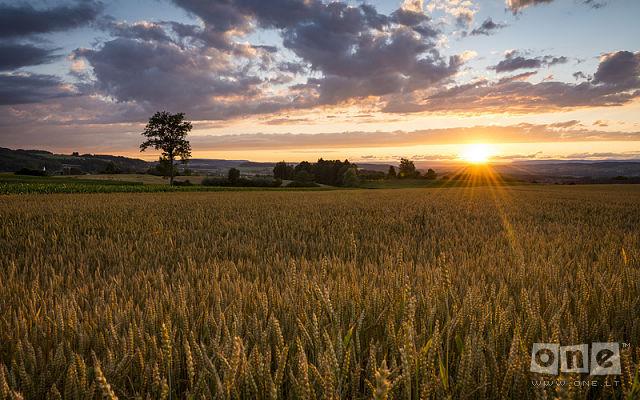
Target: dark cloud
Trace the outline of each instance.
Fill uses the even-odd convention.
[[[204,52],[200,49],[184,48],[169,42],[151,42],[122,38],[118,38],[107,42],[99,49],[80,49],[75,51],[74,57],[87,59],[96,77],[95,89],[122,102],[134,101],[143,104],[147,104],[152,108],[188,109],[192,112],[210,107],[216,99],[228,96],[251,96],[257,94],[256,85],[261,82],[257,77],[245,76],[242,69],[235,70],[235,66],[213,58],[217,54]]]
[[[542,112],[583,107],[617,106],[626,104],[640,96],[640,83],[638,65],[638,53],[616,52],[604,57],[597,69],[598,78],[594,80],[575,84],[553,81],[544,81],[536,84],[520,80],[504,79],[493,82],[484,79],[462,85],[455,86],[427,97],[422,100],[412,97],[397,98],[387,102],[384,111],[389,112],[402,113],[431,111],[436,112],[510,112],[515,113]]]
[[[520,69],[537,69],[546,66],[551,66],[568,62],[568,58],[564,56],[559,56],[559,57],[548,55],[533,58],[524,56],[517,51],[511,51],[505,54],[505,58],[496,65],[489,68],[494,70],[499,73],[506,72],[511,72]]]
[[[22,44],[10,42],[0,42],[0,71],[8,71],[17,69],[23,67],[44,64],[54,61],[54,60],[59,57],[54,54],[55,50],[47,49],[35,46],[31,44]]]
[[[202,20],[204,24],[192,25],[174,22],[150,22],[126,23],[104,18],[98,24],[115,38],[92,49],[77,49],[72,57],[87,60],[96,81],[83,87],[83,92],[100,94],[116,101],[134,103],[146,109],[167,108],[189,111],[193,118],[218,119],[335,104],[352,99],[411,92],[447,82],[458,70],[463,61],[458,55],[447,58],[439,54],[435,42],[438,32],[424,13],[400,9],[387,16],[379,13],[370,5],[351,6],[341,2],[325,2],[318,0],[276,0],[268,2],[253,0],[175,0],[175,3]],[[237,38],[257,27],[277,29],[283,39],[282,47],[296,56],[282,55],[278,47],[241,43]],[[276,95],[271,89],[275,83],[286,88]],[[294,77],[304,76],[308,78],[302,82]]]
[[[518,12],[522,9],[529,6],[534,5],[551,3],[554,0],[506,0],[506,5],[514,14]]]
[[[576,80],[583,79],[587,79],[587,77],[582,71],[578,71],[572,74],[572,75]]]
[[[499,73],[506,72],[511,72],[520,69],[536,69],[542,67],[542,60],[535,58],[526,58],[522,56],[509,56],[502,60],[496,65],[490,68]]]
[[[313,69],[323,71],[324,77],[309,79],[307,86],[312,88],[319,94],[321,103],[334,103],[354,97],[378,96],[398,92],[407,92],[426,87],[450,77],[455,73],[462,62],[459,58],[444,59],[430,46],[406,29],[399,29],[386,36],[362,35],[345,37],[343,41],[337,37],[323,45],[319,38],[328,35],[324,30],[312,31],[301,29],[285,40],[285,46],[295,49],[296,53],[309,63]],[[427,53],[422,59],[416,55]]]
[[[70,88],[62,83],[58,77],[50,75],[32,74],[0,74],[0,105],[5,105],[35,103],[53,99],[75,95],[74,91]]]
[[[72,4],[59,6],[46,9],[37,9],[27,3],[0,3],[0,37],[13,37],[67,30],[85,25],[95,20],[100,13],[102,9],[101,3],[92,1],[79,1]]]
[[[458,27],[465,28],[470,26],[473,21],[474,16],[474,12],[471,10],[463,10],[457,14],[455,18],[456,24]]]
[[[99,28],[108,31],[112,36],[117,37],[133,39],[138,39],[148,41],[171,41],[170,37],[167,33],[162,25],[158,23],[148,22],[144,21],[131,24],[126,22],[116,21],[111,18],[105,18],[98,22]]]
[[[607,1],[605,0],[601,1],[597,0],[583,0],[583,3],[595,9],[598,9],[604,7],[607,3]]]
[[[595,71],[593,82],[631,88],[639,86],[640,80],[640,53],[634,53],[627,51],[620,51],[605,55],[600,63],[596,72]]]
[[[500,78],[499,83],[503,83],[517,81],[526,81],[530,78],[536,75],[537,75],[537,71],[528,71],[530,72],[526,72],[510,76]]]
[[[555,0],[506,0],[506,7],[510,10],[515,14],[519,12],[524,8],[535,5],[546,4],[550,3]],[[600,8],[606,5],[606,0],[581,0],[581,3],[593,8],[596,9]]]
[[[498,30],[503,28],[507,26],[506,24],[494,22],[491,17],[488,17],[480,26],[472,30],[470,34],[473,35],[490,35],[494,33]]]
[[[309,64],[313,69],[323,73],[323,77],[310,79],[307,84],[318,93],[321,103],[334,103],[354,97],[378,96],[390,93],[408,92],[431,85],[454,75],[462,62],[457,58],[447,60],[439,54],[433,41],[437,32],[427,24],[427,17],[407,17],[416,14],[405,10],[400,10],[391,15],[393,21],[402,21],[402,25],[388,27],[384,30],[377,30],[377,26],[370,23],[372,18],[364,12],[362,8],[349,7],[341,3],[332,3],[310,21],[286,29],[283,33],[284,45]],[[374,18],[375,23],[380,21]]]
[[[514,113],[545,112],[568,108],[624,105],[640,95],[640,91],[628,92],[612,86],[594,85],[586,82],[577,85],[560,82],[543,82],[536,84],[525,82],[510,81],[501,83],[482,82],[462,88],[456,87],[429,97],[424,102],[403,104],[388,104],[385,110],[391,112],[443,111],[448,112],[510,112]]]
[[[404,92],[426,87],[449,77],[456,73],[461,61],[458,57],[448,60],[440,55],[436,49],[434,40],[438,33],[424,13],[400,8],[388,16],[380,14],[370,5],[351,6],[339,1],[326,3],[318,0],[277,0],[266,2],[259,0],[202,1],[196,0],[175,0],[175,3],[201,18],[205,23],[205,30],[213,30],[217,32],[248,31],[253,23],[264,28],[275,28],[281,32],[284,47],[290,50],[314,71],[321,73],[320,77],[310,78],[307,83],[295,88],[305,90],[311,90],[322,104],[334,103],[356,97],[377,96],[393,92]]]

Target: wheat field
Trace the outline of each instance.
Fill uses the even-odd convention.
[[[640,186],[531,186],[301,192],[144,193],[0,196],[0,399],[296,399],[637,398],[640,394]],[[593,377],[598,385],[535,387],[529,367],[532,342],[575,344],[600,341],[626,343],[621,349],[622,375]],[[585,380],[585,375],[564,378]]]

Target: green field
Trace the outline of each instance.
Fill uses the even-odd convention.
[[[59,179],[85,179],[105,181],[119,181],[134,182],[144,184],[167,185],[169,184],[169,179],[164,177],[147,174],[98,174],[94,175],[77,175],[68,177],[62,176],[54,178]],[[194,184],[200,184],[205,177],[200,175],[196,176],[179,176],[174,179],[178,182],[188,181]]]
[[[0,194],[42,194],[65,193],[112,193],[123,192],[127,193],[184,192],[247,190],[266,190],[262,188],[240,187],[206,187],[200,185],[205,176],[184,176],[176,177],[177,182],[189,181],[193,186],[181,186],[169,187],[167,178],[145,174],[110,174],[66,176],[48,176],[44,177],[17,175],[6,173],[0,173]],[[523,183],[508,181],[501,181],[480,175],[471,179],[457,180],[395,179],[372,181],[362,181],[359,187],[363,189],[402,189],[411,188],[464,187],[496,185],[515,185]],[[282,188],[273,188],[269,190],[325,190],[337,188],[325,185],[319,185],[315,188],[287,188],[285,184],[291,181],[284,181]]]
[[[379,190],[285,191],[15,195],[0,195],[0,399],[16,398],[225,399],[434,399],[485,398],[552,399],[636,398],[640,393],[640,186],[550,186],[546,185]],[[622,375],[594,376],[583,374],[544,375],[544,379],[593,380],[598,385],[541,387],[531,384],[542,376],[529,372],[531,346],[536,342],[570,345],[603,341],[620,342]]]
[[[96,175],[68,176],[49,176],[43,177],[8,174],[0,174],[0,195],[15,194],[43,194],[66,193],[145,193],[234,191],[277,190],[300,190],[304,191],[317,190],[326,190],[331,188],[325,186],[314,188],[289,188],[229,187],[201,186],[200,183],[204,177],[200,176],[190,177],[180,177],[175,180],[179,182],[188,180],[195,185],[189,186],[169,186],[167,180],[157,176],[140,174]]]

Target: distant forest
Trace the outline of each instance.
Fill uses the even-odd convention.
[[[39,150],[13,150],[6,148],[0,148],[0,172],[14,172],[22,170],[46,171],[48,173],[55,173],[60,172],[66,169],[71,172],[84,173],[128,173],[143,172],[147,170],[151,164],[143,160],[119,156],[107,155],[81,154],[76,152],[69,155],[55,154],[47,151]]]

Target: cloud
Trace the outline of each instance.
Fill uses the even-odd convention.
[[[276,118],[270,119],[264,122],[267,125],[287,125],[299,123],[311,122],[311,120],[307,118],[291,118],[287,116],[288,117]]]
[[[550,3],[555,0],[506,0],[506,5],[509,10],[516,14],[526,7]],[[592,8],[597,9],[601,8],[605,6],[607,2],[606,0],[601,1],[597,0],[581,0],[581,4],[582,3]]]
[[[526,154],[511,154],[499,155],[495,155],[491,157],[494,160],[520,160],[531,159],[544,158],[543,155],[542,157],[543,153],[542,151],[538,151],[538,152]]]
[[[278,29],[283,39],[283,46],[292,52],[315,73],[320,73],[295,88],[313,92],[319,104],[332,104],[354,98],[383,95],[394,92],[407,92],[426,87],[453,76],[462,62],[456,58],[448,59],[440,55],[436,48],[437,29],[432,26],[429,19],[422,11],[422,1],[410,1],[403,3],[402,7],[389,15],[380,14],[372,5],[363,4],[355,7],[339,1],[325,3],[318,0],[278,0],[267,2],[260,0],[240,0],[203,2],[195,0],[175,0],[176,4],[200,17],[205,23],[205,29],[213,29],[223,32],[250,30],[253,23],[260,27]]]
[[[410,11],[418,13],[420,13],[424,11],[424,5],[423,0],[403,0],[401,5],[401,9]]]
[[[336,43],[342,42],[341,49],[330,52],[318,48],[318,40],[322,35],[309,35],[305,38],[306,34],[301,32],[293,41],[284,41],[287,47],[292,48],[305,59],[309,61],[313,69],[319,69],[325,73],[322,78],[310,78],[305,86],[312,89],[318,94],[320,104],[333,104],[355,97],[380,96],[392,93],[408,92],[427,87],[451,77],[458,69],[462,62],[460,58],[454,57],[446,60],[422,39],[417,37],[405,29],[399,29],[386,36],[365,35],[342,41],[336,39]],[[417,56],[430,51],[431,55],[425,54],[422,59]],[[355,47],[349,43],[357,43]]]
[[[200,148],[223,150],[244,150],[318,148],[322,149],[333,148],[396,147],[420,145],[435,145],[471,142],[475,140],[504,143],[561,142],[565,141],[640,140],[640,132],[608,132],[586,129],[578,123],[571,121],[563,126],[524,124],[505,126],[478,126],[466,128],[431,129],[414,131],[372,132],[351,132],[308,134],[295,134],[291,133],[281,134],[240,134],[201,136],[193,136],[192,143]]]
[[[572,75],[576,80],[581,79],[586,79],[588,78],[582,71],[578,71],[572,74]]]
[[[453,17],[455,25],[461,28],[467,28],[471,25],[478,10],[476,4],[470,0],[432,0],[427,6],[427,10],[432,13],[436,10],[440,10],[448,14]]]
[[[466,113],[509,112],[513,113],[546,112],[584,107],[598,107],[623,105],[640,96],[640,83],[638,61],[638,53],[621,51],[604,56],[596,72],[597,76],[594,80],[575,84],[553,81],[544,81],[536,84],[525,81],[511,79],[492,81],[481,79],[466,84],[454,86],[421,99],[414,96],[397,97],[387,102],[384,111],[396,113],[427,112],[459,112]]]
[[[494,70],[498,73],[507,72],[511,72],[520,69],[537,69],[546,66],[551,66],[568,62],[568,58],[564,56],[555,56],[547,55],[539,57],[529,58],[520,54],[518,51],[514,50],[506,53],[505,58],[496,65],[488,68]]]
[[[640,85],[640,53],[634,53],[627,51],[617,51],[619,52],[609,53],[603,56],[596,72],[595,71],[593,82],[631,88],[636,87]]]
[[[423,8],[439,7],[453,17],[474,15],[475,3],[465,0],[437,0],[424,5],[422,0],[407,0],[395,11],[383,15],[372,5],[341,1],[301,0],[172,0],[198,20],[192,24],[169,21],[148,21],[126,22],[99,15],[102,5],[93,1],[74,1],[67,5],[36,9],[28,5],[0,5],[25,24],[11,30],[3,25],[4,35],[31,35],[76,27],[90,23],[104,31],[108,38],[100,38],[89,48],[76,49],[70,57],[72,69],[67,78],[15,73],[16,69],[48,62],[55,56],[54,51],[13,39],[5,39],[0,57],[0,71],[15,71],[1,76],[9,85],[3,88],[3,104],[33,103],[41,92],[43,105],[35,115],[47,120],[62,115],[61,119],[106,123],[140,121],[158,109],[184,111],[195,120],[221,120],[301,109],[317,109],[337,105],[355,105],[367,112],[383,109],[387,112],[529,112],[598,105],[621,105],[638,96],[637,55],[628,51],[604,55],[592,81],[575,84],[551,81],[534,84],[527,80],[536,74],[533,70],[518,74],[523,69],[536,69],[569,61],[566,57],[534,56],[517,52],[509,53],[494,67],[495,71],[507,75],[493,81],[485,79],[457,85],[453,81],[473,52],[446,57],[438,44],[441,32]],[[269,29],[283,39],[279,45],[250,43],[258,29]],[[477,28],[476,34],[487,34],[503,26],[489,18]],[[266,124],[285,123],[273,115]]]
[[[59,78],[51,75],[33,74],[0,74],[0,105],[35,103],[43,101],[76,95],[74,90],[67,85],[63,84]]]
[[[140,21],[133,23],[129,23],[120,21],[116,21],[111,18],[105,18],[98,23],[98,26],[102,29],[108,31],[112,36],[117,37],[133,39],[138,39],[148,41],[171,41],[170,37],[166,32],[163,26],[159,23],[144,21]]]
[[[8,71],[17,69],[23,67],[49,63],[55,60],[58,56],[54,54],[55,50],[47,49],[35,46],[31,44],[21,44],[10,42],[0,42],[0,71]]]
[[[581,125],[580,121],[576,120],[571,120],[567,121],[554,123],[549,124],[548,126],[552,128],[558,128],[563,129],[575,127]]]
[[[493,34],[497,31],[507,26],[506,24],[494,22],[491,17],[488,17],[480,26],[476,28],[471,31],[470,35],[484,35],[488,36]]]
[[[530,78],[536,75],[537,75],[537,71],[528,71],[530,72],[526,72],[510,76],[499,78],[501,79],[497,82],[499,83],[503,83],[517,81],[526,81]]]
[[[496,65],[489,68],[494,70],[499,73],[506,72],[511,72],[520,69],[536,69],[542,67],[542,62],[540,59],[532,58],[527,58],[520,56],[508,56],[503,60],[502,60]]]
[[[547,4],[552,2],[554,0],[506,0],[506,4],[507,8],[511,10],[514,14],[529,6],[541,4]]]
[[[190,138],[193,147],[202,151],[212,150],[221,151],[283,150],[319,149],[323,152],[345,148],[373,148],[464,143],[476,141],[499,143],[567,142],[584,141],[640,141],[640,132],[621,132],[601,131],[587,127],[574,120],[549,124],[521,124],[504,126],[492,125],[409,131],[383,131],[369,132],[365,131],[307,134],[285,133],[281,134],[247,133],[204,135],[197,130],[207,128],[207,124],[196,124],[194,133]],[[140,123],[114,123],[107,119],[113,114],[120,114],[125,111],[133,113],[140,111],[129,105],[117,103],[102,103],[103,109],[97,109],[94,97],[64,97],[49,103],[29,104],[22,107],[0,106],[0,146],[11,147],[24,147],[53,148],[68,151],[87,151],[122,152],[137,148],[144,125]],[[55,113],[61,106],[64,102],[68,108],[78,108],[77,115],[87,120],[76,120]],[[227,132],[235,132],[238,128],[229,128]],[[284,122],[274,118],[273,124]],[[87,118],[87,113],[95,115]],[[101,121],[96,118],[101,117],[106,119]],[[297,117],[289,117],[289,122]],[[21,129],[14,129],[18,124]]]
[[[564,158],[568,159],[634,159],[640,157],[640,152],[636,151],[629,151],[625,152],[587,152],[569,154]]]
[[[600,1],[596,0],[583,0],[583,3],[595,9],[598,9],[603,7],[607,4],[607,0]]]
[[[169,108],[188,111],[194,118],[220,119],[286,110],[339,104],[350,100],[423,90],[450,81],[465,61],[463,56],[444,57],[438,52],[435,41],[439,33],[424,13],[419,11],[420,2],[410,2],[389,15],[380,14],[370,5],[351,6],[343,2],[326,3],[318,0],[275,0],[268,3],[256,0],[203,1],[191,0],[175,0],[176,4],[203,20],[203,25],[191,25],[174,22],[147,22],[126,23],[103,18],[98,25],[114,37],[92,48],[78,49],[72,55],[74,65],[86,59],[87,66],[94,82],[82,85],[83,93],[103,96],[117,102],[135,103],[148,110]],[[281,47],[248,44],[237,39],[252,31],[256,26],[277,30],[288,55],[281,55]]]
[[[0,3],[0,37],[5,38],[47,33],[75,28],[85,25],[95,20],[102,10],[102,3],[91,1],[79,1],[70,5],[62,5],[46,9],[37,9],[27,3],[12,4],[10,3]]]
[[[111,97],[119,102],[136,102],[149,110],[162,109],[188,110],[193,117],[215,119],[225,117],[227,113],[238,112],[242,103],[248,112],[257,112],[256,105],[246,105],[246,100],[255,100],[260,93],[259,85],[263,82],[229,58],[214,49],[183,48],[172,42],[144,41],[122,38],[117,38],[103,44],[99,49],[79,49],[74,52],[74,58],[86,59],[91,66],[96,79],[90,89]]]

